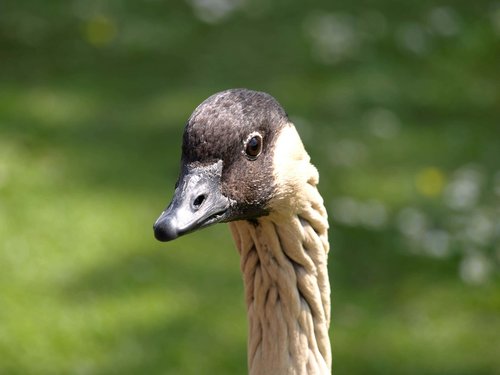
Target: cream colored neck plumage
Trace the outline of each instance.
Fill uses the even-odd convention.
[[[329,249],[327,229],[328,225],[326,212],[316,186],[318,179],[317,171],[309,162],[309,158],[302,147],[302,152],[287,161],[295,164],[295,176],[279,176],[280,182],[288,181],[280,199],[288,201],[282,207],[293,207],[288,210],[276,210],[255,222],[241,221],[230,223],[230,227],[241,257],[241,268],[244,280],[249,323],[248,357],[249,373],[253,375],[311,374],[331,374],[331,352],[328,331],[330,320],[330,290],[327,268],[327,256]]]

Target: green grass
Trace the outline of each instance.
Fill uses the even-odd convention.
[[[434,1],[412,2],[321,2],[313,6],[298,2],[265,2],[254,0],[212,25],[198,19],[189,3],[133,2],[86,3],[54,1],[46,3],[6,1],[0,15],[0,374],[234,374],[246,372],[246,319],[238,257],[226,225],[219,225],[163,245],[154,240],[151,225],[169,201],[178,172],[183,125],[196,105],[214,92],[231,87],[248,87],[273,93],[295,121],[321,176],[320,188],[330,214],[331,232],[330,274],[332,283],[334,371],[339,374],[500,374],[499,192],[500,188],[500,79],[498,64],[500,33],[498,7],[489,1],[451,3],[448,8]],[[349,43],[336,45],[338,56],[330,61],[311,25],[321,21],[336,22],[336,34],[347,35]],[[453,200],[453,189],[472,188],[475,196]],[[335,211],[347,201],[353,207],[345,212]]]

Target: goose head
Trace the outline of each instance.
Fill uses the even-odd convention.
[[[284,110],[276,100],[268,94],[244,89],[232,89],[215,94],[199,105],[191,115],[185,127],[183,137],[180,175],[175,186],[173,199],[154,224],[154,233],[157,240],[168,241],[190,232],[216,223],[240,220],[254,220],[271,212],[279,207],[279,197],[283,196],[284,186],[282,174],[277,168],[277,164],[283,165],[296,158],[297,148],[304,149]],[[292,133],[283,130],[293,129]]]

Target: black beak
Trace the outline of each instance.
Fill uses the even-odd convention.
[[[171,203],[156,221],[153,227],[156,239],[160,241],[170,241],[182,235],[212,224],[222,221],[230,206],[230,200],[221,193],[222,160],[208,166],[189,167],[184,170],[180,178]]]

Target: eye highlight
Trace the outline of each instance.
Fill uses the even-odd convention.
[[[262,150],[262,137],[261,135],[257,133],[252,133],[254,134],[251,134],[246,142],[245,147],[245,153],[247,157],[251,160],[255,160],[260,154]]]

